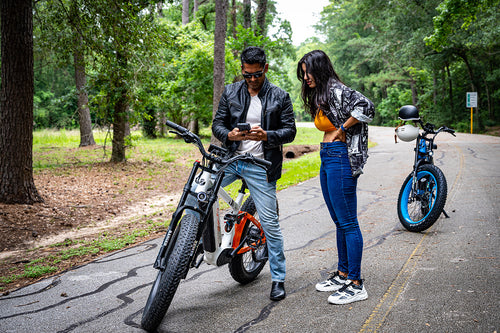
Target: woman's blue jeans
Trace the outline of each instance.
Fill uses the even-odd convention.
[[[334,142],[321,143],[320,158],[321,156],[320,180],[323,196],[331,216],[336,226],[337,230],[338,270],[342,272],[348,273],[348,279],[355,280],[360,280],[361,263],[363,247],[363,240],[357,217],[357,198],[356,194],[357,182],[357,178],[353,178],[347,151],[347,147],[345,143],[338,141]]]

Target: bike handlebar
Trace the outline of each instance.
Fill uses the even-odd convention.
[[[425,134],[432,134],[436,135],[441,132],[446,132],[452,134],[453,136],[457,136],[453,133],[455,133],[455,130],[452,129],[445,126],[440,127],[437,131],[434,130],[436,126],[433,124],[429,123],[423,124],[423,123],[420,119],[420,123],[422,128],[425,132]]]
[[[206,152],[204,148],[200,138],[195,134],[191,132],[187,129],[173,122],[166,120],[165,124],[170,127],[176,131],[169,131],[181,136],[186,143],[193,143],[197,146],[204,157],[210,160],[220,164],[227,165],[235,161],[239,160],[243,160],[257,165],[267,170],[272,164],[272,163],[266,160],[257,158],[250,154],[246,153],[242,155],[238,155],[228,159],[226,158],[220,157],[214,154]]]
[[[188,132],[189,132],[189,130],[171,121],[168,120],[167,119],[165,124],[170,127],[182,134]]]

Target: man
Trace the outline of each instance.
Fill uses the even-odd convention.
[[[213,121],[212,132],[230,151],[239,154],[250,153],[256,157],[268,160],[273,164],[267,171],[255,165],[246,162],[238,161],[232,164],[226,171],[222,186],[226,186],[236,180],[238,176],[244,179],[254,201],[266,236],[272,282],[270,299],[277,301],[284,299],[286,295],[284,286],[285,276],[285,261],[283,239],[278,220],[276,201],[276,182],[281,176],[283,155],[281,145],[294,141],[296,130],[292,103],[288,93],[269,82],[266,77],[268,66],[264,50],[258,47],[248,47],[241,53],[241,67],[244,80],[226,86],[220,100],[218,109]],[[252,126],[250,130],[241,130],[237,127],[237,123],[248,123]]]

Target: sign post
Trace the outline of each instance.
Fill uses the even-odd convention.
[[[477,92],[467,92],[466,95],[466,107],[469,108],[470,108],[470,120],[471,118],[470,132],[472,135],[473,131],[473,108],[476,107],[477,109]]]

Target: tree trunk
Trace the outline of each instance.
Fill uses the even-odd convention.
[[[158,3],[156,3],[156,9],[158,13],[159,17],[164,17],[163,12],[163,1],[158,1]]]
[[[112,151],[111,162],[123,162],[126,160],[125,149],[125,143],[126,121],[126,113],[127,107],[126,96],[121,96],[114,106],[113,128]]]
[[[86,76],[85,72],[84,57],[75,47],[74,56],[75,77],[76,89],[78,96],[78,108],[80,131],[80,147],[88,146],[96,144],[93,135],[91,121],[90,111],[88,105],[88,95],[86,89]]]
[[[410,84],[412,95],[412,101],[413,105],[417,105],[418,103],[418,96],[417,94],[415,80],[414,82],[413,78],[410,78]]]
[[[251,28],[251,0],[243,0],[243,7],[244,5],[243,12],[244,22],[243,27],[246,29]]]
[[[227,26],[227,0],[216,0],[216,5],[215,9],[216,13],[215,20],[214,47],[214,73],[213,104],[213,113],[212,120],[215,115],[218,108],[219,101],[224,89],[225,81],[225,42]],[[218,140],[212,135],[211,143],[218,143]]]
[[[236,0],[232,0],[231,9],[231,16],[232,34],[232,35],[235,40],[237,38],[236,31],[237,20],[236,13],[237,13],[236,6]]]
[[[447,63],[445,66],[448,79],[448,91],[450,103],[450,109],[453,113],[454,108],[453,97],[453,84],[452,77],[450,71],[449,65]]]
[[[80,25],[80,16],[78,11],[77,2],[72,2],[70,11],[71,19],[73,26],[73,31],[75,43],[73,52],[75,75],[75,83],[78,100],[77,104],[78,110],[80,130],[80,147],[95,145],[95,143],[92,131],[90,112],[88,105],[88,95],[86,89],[86,84],[85,61],[80,45],[82,45],[82,38],[77,30]]]
[[[267,6],[267,0],[259,0],[257,1],[258,5],[256,15],[256,21],[257,25],[256,34],[259,35],[266,36],[267,32],[266,20]]]
[[[127,118],[128,102],[128,90],[123,78],[120,73],[126,69],[127,64],[127,60],[121,53],[117,53],[117,62],[120,68],[116,72],[118,73],[114,80],[115,86],[116,101],[114,105],[113,124],[112,154],[111,158],[111,162],[123,162],[126,160],[125,149],[125,142]]]
[[[198,0],[194,0],[193,9],[193,18],[196,18],[196,14],[198,10],[199,6],[199,2]]]
[[[475,78],[473,70],[469,63],[466,51],[460,49],[457,53],[463,60],[467,68],[468,72],[470,78],[471,92],[477,92],[479,96],[480,94],[479,90],[475,88],[480,86],[479,85],[475,83]],[[475,118],[474,116],[475,121],[474,122],[480,130],[484,130],[484,124],[480,116],[479,115],[479,103],[480,99],[478,97],[478,106],[475,110]]]
[[[189,23],[189,0],[183,0],[182,3],[182,24],[185,25]]]
[[[34,184],[32,162],[33,130],[33,103],[34,83],[33,60],[33,33],[32,0],[1,0],[0,4],[1,22],[1,74],[0,111],[0,202],[9,203],[31,204],[43,201]]]
[[[196,134],[199,134],[199,127],[198,120],[196,116],[196,114],[192,113],[188,115],[188,120],[187,118],[188,124],[188,129],[192,132]],[[185,25],[189,23],[189,0],[183,0],[182,20],[182,24]]]

